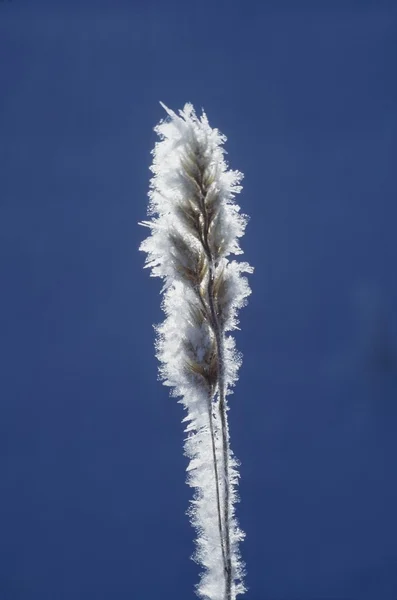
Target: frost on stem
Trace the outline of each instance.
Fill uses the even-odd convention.
[[[188,468],[188,484],[196,490],[188,512],[197,533],[195,560],[204,568],[197,590],[198,595],[207,600],[233,600],[246,589],[243,583],[244,568],[238,546],[244,536],[237,523],[234,507],[237,500],[238,464],[230,448],[227,418],[227,397],[236,381],[241,360],[230,332],[238,327],[237,313],[251,292],[244,273],[253,273],[249,263],[229,260],[230,255],[242,254],[238,240],[244,233],[248,217],[240,213],[233,197],[240,191],[241,172],[228,170],[222,146],[226,139],[218,130],[210,127],[205,113],[199,118],[189,103],[178,115],[163,105],[168,117],[155,128],[160,138],[154,148],[148,213],[152,220],[141,223],[151,229],[149,237],[141,243],[140,249],[147,253],[146,266],[151,268],[151,275],[161,277],[164,283],[162,307],[166,316],[165,321],[156,327],[156,354],[160,362],[160,376],[164,383],[173,388],[172,395],[180,398],[186,410],[186,428],[185,453],[190,460]]]

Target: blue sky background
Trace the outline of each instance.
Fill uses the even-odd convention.
[[[271,0],[188,3],[176,1],[36,2],[0,1],[0,278],[0,597],[5,600],[191,599],[199,571],[190,559],[194,535],[185,514],[192,491],[185,485],[182,409],[158,381],[152,324],[161,321],[159,281],[148,277],[138,246],[147,233],[136,224],[146,216],[150,153],[155,141],[153,126],[164,116],[158,100],[177,110],[187,101],[206,110],[211,124],[227,135],[230,166],[245,172],[241,209],[252,216],[243,242],[246,259],[255,266],[250,303],[242,312],[237,344],[245,359],[229,412],[233,448],[242,462],[239,516],[247,537],[241,549],[247,565],[248,600],[397,600],[396,428],[397,424],[396,311],[397,7],[396,2]]]

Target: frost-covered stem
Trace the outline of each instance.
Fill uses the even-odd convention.
[[[215,336],[218,361],[218,396],[219,400],[218,404],[221,421],[222,437],[223,473],[224,485],[223,528],[220,514],[219,515],[219,526],[221,538],[221,543],[224,562],[225,586],[225,600],[232,600],[232,570],[230,546],[229,499],[229,439],[227,418],[225,402],[224,350],[224,346],[223,341],[224,333],[220,324],[215,306],[215,300],[213,291],[215,278],[215,260],[212,254],[208,240],[209,221],[205,203],[205,199],[207,192],[202,183],[204,174],[200,172],[201,209],[202,209],[204,224],[204,231],[201,237],[202,244],[209,263],[209,274],[207,291],[208,295],[208,300],[211,316],[211,324]],[[216,475],[217,493],[217,499],[219,504],[219,483],[217,461],[216,453],[214,451],[214,466]],[[222,528],[223,529],[224,541],[222,538]]]
[[[199,204],[203,225],[197,232],[209,265],[209,273],[207,291],[211,325],[216,341],[216,346],[218,369],[217,377],[218,381],[219,408],[221,413],[223,454],[224,503],[223,510],[224,514],[222,519],[222,512],[220,494],[220,484],[218,463],[213,425],[212,398],[210,398],[209,417],[216,493],[219,535],[224,567],[225,585],[225,600],[231,600],[231,566],[229,520],[229,499],[228,452],[228,441],[226,416],[224,408],[224,400],[225,396],[224,381],[223,334],[216,313],[213,289],[214,283],[215,261],[211,251],[208,236],[210,222],[206,207],[206,198],[208,191],[203,183],[204,172],[201,166],[197,164],[198,176],[196,181],[199,191]],[[199,293],[201,303],[205,312],[208,312],[202,297]]]
[[[215,436],[213,424],[212,399],[210,396],[208,409],[210,432],[211,436],[212,454],[214,471],[214,475],[216,491],[217,510],[218,520],[218,526],[223,563],[226,565],[227,561],[225,550],[224,536],[223,532],[222,517],[221,509],[220,490],[220,485],[218,467],[218,463],[216,453]]]
[[[165,321],[157,326],[156,354],[161,363],[160,375],[165,384],[173,387],[173,395],[179,397],[186,410],[186,426],[185,453],[189,459],[187,483],[196,490],[188,512],[197,533],[195,560],[204,567],[196,593],[204,600],[233,600],[246,591],[243,581],[244,569],[238,546],[244,537],[235,515],[234,505],[237,500],[238,465],[230,448],[227,418],[227,397],[236,381],[241,359],[236,351],[233,337],[225,334],[237,328],[237,312],[245,303],[251,289],[242,273],[254,271],[248,263],[229,260],[230,254],[242,254],[238,241],[244,232],[248,217],[239,213],[234,197],[240,190],[241,172],[228,170],[222,146],[226,138],[216,129],[211,128],[204,113],[199,119],[192,106],[187,104],[179,116],[164,106],[169,117],[155,128],[161,139],[154,148],[149,213],[154,219],[141,223],[151,229],[151,235],[142,242],[140,249],[147,252],[146,266],[152,268],[152,274],[164,280],[162,307],[166,315]]]
[[[219,400],[218,404],[222,428],[222,444],[224,488],[224,517],[223,521],[224,525],[224,552],[225,574],[225,600],[231,600],[232,596],[232,572],[230,548],[229,506],[229,443],[228,428],[225,401],[224,364],[223,333],[220,327],[214,306],[213,289],[214,278],[211,264],[208,288],[208,296],[216,342],[219,368],[218,375],[218,394]]]

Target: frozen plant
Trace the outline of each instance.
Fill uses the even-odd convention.
[[[188,468],[188,484],[196,490],[188,512],[197,533],[195,560],[204,568],[196,594],[205,600],[233,600],[246,589],[243,582],[244,568],[238,546],[244,535],[237,522],[234,506],[237,500],[238,463],[230,448],[227,414],[228,408],[227,398],[237,379],[241,360],[233,338],[228,332],[238,328],[237,314],[251,292],[244,273],[253,273],[249,263],[229,260],[230,255],[242,254],[238,240],[244,233],[247,220],[233,200],[240,190],[241,172],[228,170],[222,146],[226,139],[218,130],[211,128],[205,114],[198,118],[192,105],[187,103],[178,115],[162,104],[168,116],[154,128],[160,139],[154,147],[148,214],[152,219],[141,223],[152,231],[139,248],[147,253],[146,266],[151,268],[151,274],[164,280],[162,307],[166,316],[165,321],[156,327],[156,355],[160,362],[160,377],[186,409],[186,428],[185,453],[190,460]]]

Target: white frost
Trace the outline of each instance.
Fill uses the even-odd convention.
[[[239,212],[233,196],[241,191],[242,173],[229,170],[224,158],[223,145],[226,139],[217,129],[212,129],[204,112],[199,119],[190,103],[178,115],[163,105],[168,115],[155,129],[161,139],[154,147],[148,213],[152,220],[141,223],[151,229],[149,237],[141,243],[140,249],[147,253],[146,264],[152,275],[164,279],[162,309],[166,316],[165,321],[156,327],[156,354],[160,362],[160,376],[164,383],[173,388],[172,395],[179,397],[187,412],[185,419],[186,427],[185,453],[190,460],[188,468],[188,484],[196,490],[188,513],[198,534],[195,558],[204,568],[196,593],[206,600],[233,600],[246,590],[242,581],[244,570],[237,545],[245,537],[239,528],[233,509],[237,500],[238,466],[228,443],[226,450],[228,461],[228,480],[219,476],[218,487],[221,505],[229,498],[229,521],[222,527],[228,527],[233,583],[231,592],[226,598],[225,585],[225,563],[222,555],[216,492],[217,488],[214,465],[214,451],[219,472],[223,473],[225,459],[219,410],[220,378],[211,392],[199,370],[209,362],[214,346],[224,359],[217,363],[224,382],[224,396],[228,395],[237,379],[241,358],[235,348],[234,339],[225,333],[236,329],[238,324],[237,314],[251,292],[244,273],[250,273],[254,270],[245,262],[230,261],[228,256],[242,254],[238,240],[244,233],[247,217]],[[198,318],[201,308],[197,287],[186,275],[186,270],[196,264],[200,251],[205,258],[206,274],[202,276],[204,284],[210,279],[222,281],[222,291],[218,295],[217,316],[221,323],[222,342],[216,346],[213,323],[207,318]],[[184,216],[183,209],[193,197],[200,206],[200,197],[204,206],[213,206],[213,212],[207,211],[212,226],[199,225],[206,234],[211,257],[203,251],[203,245],[189,219],[194,219],[194,211]],[[199,182],[204,172],[206,177],[205,200]]]

